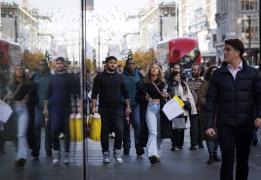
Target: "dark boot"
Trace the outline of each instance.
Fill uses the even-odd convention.
[[[211,165],[215,162],[213,154],[211,154],[210,153],[209,158],[207,162],[207,164]]]
[[[221,162],[221,159],[218,157],[217,152],[214,152],[213,155],[214,162]]]

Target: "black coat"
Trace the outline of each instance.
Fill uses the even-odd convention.
[[[139,102],[140,108],[140,117],[141,125],[140,123],[141,129],[140,139],[139,142],[141,147],[145,147],[147,143],[148,137],[148,129],[146,123],[146,114],[147,110],[148,102],[145,98],[146,92],[146,85],[142,79],[138,84],[137,82],[137,94],[136,92],[135,99],[138,104]],[[171,123],[162,111],[161,111],[160,115],[161,137],[163,139],[172,137],[172,125]],[[160,105],[161,105],[161,109],[164,106],[165,102],[162,98]]]
[[[243,66],[242,70],[238,72],[235,81],[232,75],[229,71],[226,62],[218,69],[214,72],[210,81],[209,88],[207,93],[206,118],[206,128],[214,128],[214,118],[217,111],[216,123],[218,127],[226,125],[233,126],[253,126],[256,117],[261,117],[261,73],[257,70],[247,65],[244,59],[243,61]]]

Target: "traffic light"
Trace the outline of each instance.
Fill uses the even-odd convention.
[[[133,59],[132,58],[133,55],[131,49],[129,49],[128,52],[126,59],[127,60]]]
[[[45,58],[48,60],[46,61],[50,61],[52,58],[52,57],[48,50],[46,50],[45,53]]]

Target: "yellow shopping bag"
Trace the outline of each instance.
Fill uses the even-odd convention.
[[[95,115],[90,116],[88,123],[89,129],[89,138],[95,141],[100,141],[101,127],[101,119],[99,114],[95,114]]]
[[[75,115],[73,112],[70,116],[69,123],[70,133],[70,137],[71,141],[75,141]]]
[[[77,115],[76,113],[75,120],[75,140],[79,142],[82,141],[83,141],[83,125],[82,118],[80,113],[78,113]]]

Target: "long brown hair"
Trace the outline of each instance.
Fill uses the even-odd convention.
[[[21,64],[16,64],[18,65],[14,65],[14,71],[11,78],[10,84],[19,84],[20,83],[17,79],[16,74],[16,69],[19,67],[21,67],[23,71],[22,82],[20,82],[23,84],[28,83],[29,80],[27,76],[24,68]]]
[[[157,63],[152,63],[149,68],[147,73],[144,78],[144,81],[146,84],[151,83],[153,82],[151,72],[150,72],[153,65],[157,65],[159,70],[159,72],[157,78],[158,81],[163,82],[165,83],[165,79],[160,65]]]

